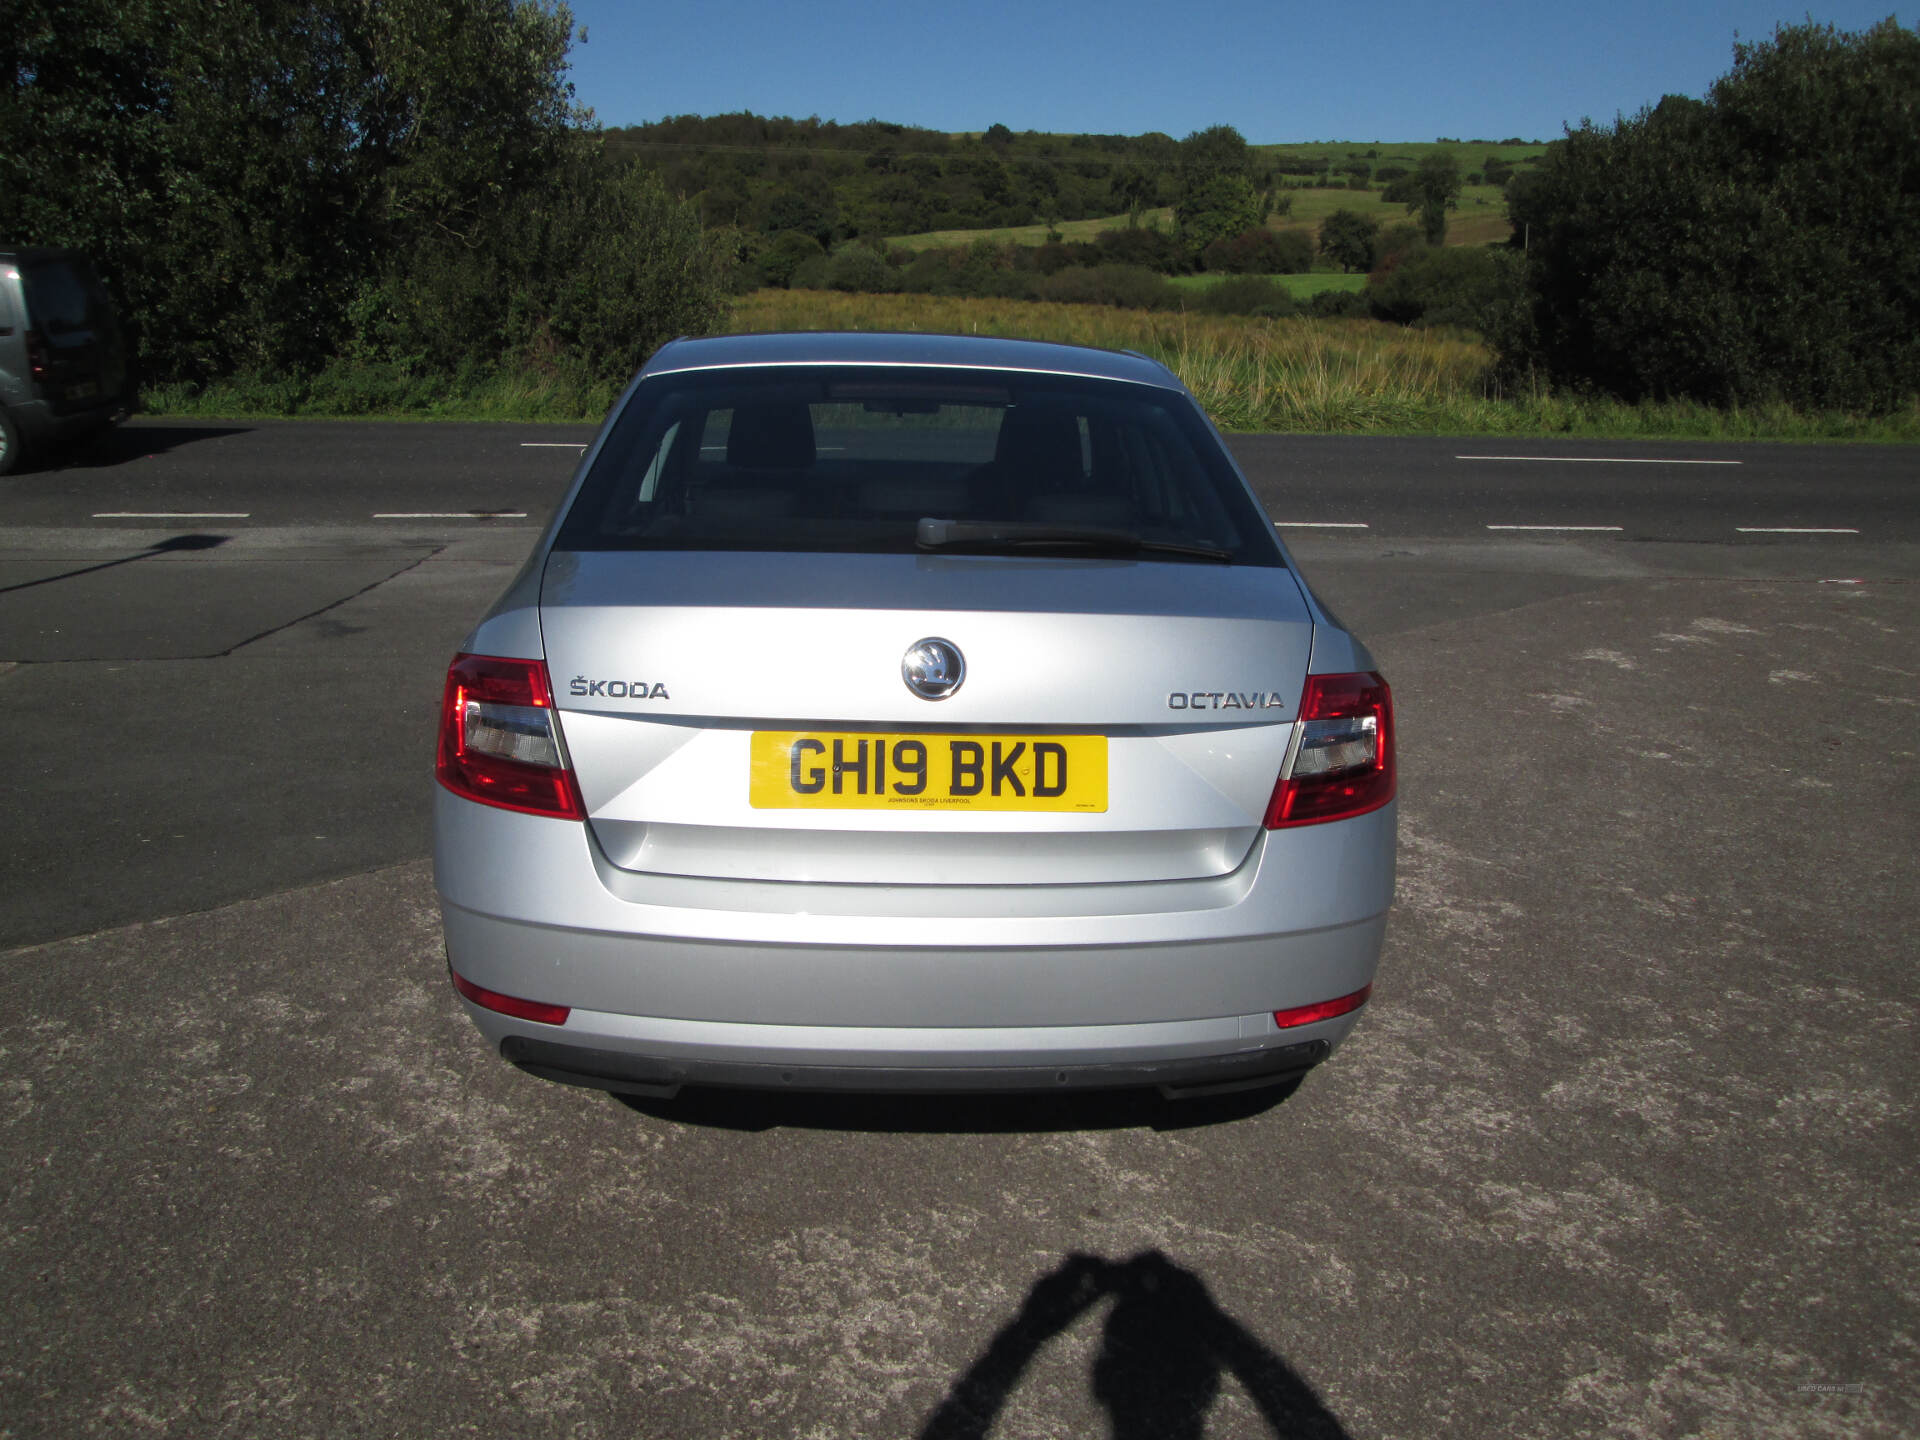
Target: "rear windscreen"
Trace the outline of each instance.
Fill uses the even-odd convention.
[[[649,379],[631,395],[565,520],[556,545],[563,550],[645,549],[912,552],[921,519],[1095,530],[1136,537],[1149,544],[1186,545],[1225,551],[1237,564],[1281,564],[1267,520],[1241,484],[1207,422],[1183,396],[1142,385],[1002,372],[864,368],[770,367],[670,374]]]
[[[22,266],[22,282],[32,326],[53,339],[58,339],[91,329],[92,287],[76,267],[64,261],[44,261]]]

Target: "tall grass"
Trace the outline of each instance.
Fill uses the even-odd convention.
[[[764,290],[737,299],[730,322],[734,330],[888,330],[1025,337],[1145,353],[1172,368],[1225,429],[1322,433],[1414,433],[1587,436],[1609,438],[1920,441],[1920,399],[1895,416],[1804,415],[1781,406],[1725,411],[1687,403],[1628,405],[1607,399],[1499,392],[1489,379],[1492,356],[1476,337],[1358,320],[1265,320],[996,299]],[[522,421],[596,421],[607,412],[622,387],[592,377],[561,354],[539,365],[476,367],[438,376],[398,366],[338,361],[314,376],[244,374],[201,387],[159,386],[142,397],[147,413],[198,418],[338,417]]]
[[[1274,321],[992,299],[765,290],[738,299],[731,322],[739,331],[812,330],[884,330],[1022,337],[1141,352],[1169,366],[1225,429],[1325,433],[1427,433],[1719,439],[1880,440],[1920,442],[1920,397],[1905,412],[1885,418],[1801,414],[1783,406],[1727,411],[1681,402],[1630,405],[1604,398],[1502,393],[1491,380],[1492,354],[1477,337],[1362,320],[1287,319]]]

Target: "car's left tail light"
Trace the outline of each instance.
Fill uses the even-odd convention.
[[[464,654],[456,655],[447,674],[441,718],[436,773],[441,785],[466,798],[523,813],[583,821],[586,811],[577,781],[568,764],[554,713],[551,688],[544,662]]]
[[[1274,788],[1264,825],[1273,829],[1351,818],[1385,806],[1396,796],[1396,776],[1392,698],[1386,680],[1376,672],[1307,676],[1299,714],[1301,737],[1290,764]]]

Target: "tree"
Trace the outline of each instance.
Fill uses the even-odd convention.
[[[1818,24],[1780,27],[1768,42],[1735,46],[1735,64],[1702,101],[1673,96],[1609,127],[1584,124],[1550,147],[1537,172],[1509,184],[1508,209],[1526,249],[1530,307],[1499,345],[1509,370],[1533,369],[1558,382],[1594,385],[1627,398],[1686,397],[1714,404],[1752,404],[1778,399],[1803,407],[1885,411],[1909,405],[1920,388],[1920,273],[1912,254],[1920,226],[1920,35],[1889,20],[1857,34]]]
[[[616,245],[586,247],[609,263],[685,280],[713,260],[697,229],[662,191],[630,187],[574,107],[564,68],[573,30],[570,12],[545,0],[297,0],[10,0],[0,43],[0,231],[13,241],[77,245],[97,258],[133,324],[147,380],[196,380],[241,369],[314,370],[356,336],[367,344],[401,345],[401,327],[431,310],[407,297],[428,290],[452,305],[450,285],[531,284],[527,293],[460,298],[454,310],[487,318],[486,344],[552,342],[559,312],[532,313],[603,282],[629,303],[635,292],[583,260],[575,220],[591,216],[666,227],[621,244],[686,246],[663,270]],[[604,333],[584,307],[563,323],[581,336]],[[632,334],[609,351],[626,363]],[[687,318],[706,312],[697,288]],[[577,248],[529,252],[547,242]]]
[[[1334,212],[1321,225],[1319,251],[1348,272],[1363,272],[1370,269],[1374,262],[1379,225],[1375,219],[1345,209]]]
[[[1121,168],[1112,181],[1111,190],[1115,200],[1125,208],[1130,228],[1135,227],[1146,211],[1158,203],[1160,186],[1154,175],[1143,166],[1129,165]]]
[[[1433,151],[1423,157],[1410,180],[1410,192],[1405,201],[1408,213],[1419,215],[1424,235],[1429,245],[1438,246],[1444,244],[1447,211],[1456,207],[1462,184],[1458,162],[1450,151]]]
[[[812,235],[824,246],[832,240],[839,217],[837,202],[830,182],[818,172],[806,169],[767,196],[762,214],[762,228],[770,233],[795,230]]]
[[[1251,177],[1252,153],[1243,137],[1232,126],[1218,125],[1191,134],[1180,144],[1176,173],[1175,224],[1181,241],[1195,257],[1216,240],[1233,236],[1263,224],[1269,211],[1266,199],[1254,186]]]

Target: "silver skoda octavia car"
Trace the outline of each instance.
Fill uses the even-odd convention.
[[[528,564],[468,638],[447,674],[437,764],[435,859],[452,980],[474,1023],[507,1060],[549,1079],[661,1097],[691,1086],[949,1091],[1151,1086],[1176,1097],[1293,1079],[1340,1044],[1369,994],[1393,891],[1396,814],[1392,699],[1368,652],[1316,602],[1204,412],[1168,369],[1137,355],[989,338],[791,334],[679,340],[656,352],[614,409]]]

